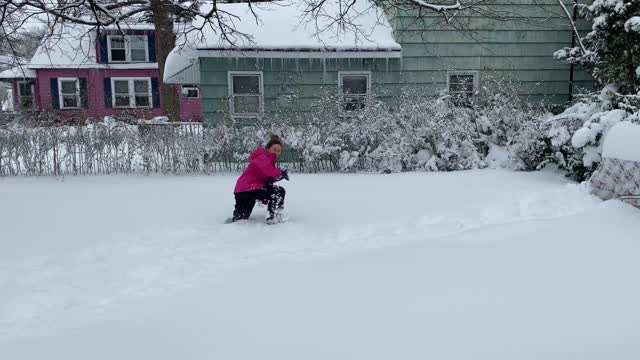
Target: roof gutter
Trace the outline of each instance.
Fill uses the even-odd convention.
[[[198,57],[216,57],[220,58],[235,57],[260,58],[402,58],[402,53],[401,49],[263,49],[255,48],[235,49],[212,48],[208,49],[198,49]]]

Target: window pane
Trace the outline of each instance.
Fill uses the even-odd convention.
[[[123,38],[121,37],[111,37],[110,39],[111,45],[111,49],[124,49],[125,47],[125,43]]]
[[[136,49],[132,49],[131,52],[131,61],[147,61],[146,56],[146,51],[144,50]]]
[[[120,50],[113,50],[112,48],[111,55],[111,60],[114,61],[126,61],[126,54],[124,49]]]
[[[260,92],[259,79],[261,78],[257,75],[232,75],[233,87],[233,94],[259,94]]]
[[[146,96],[135,96],[135,102],[137,107],[149,107],[150,105],[149,97],[145,95]]]
[[[130,105],[129,101],[129,97],[127,96],[116,95],[115,98],[115,106],[120,107],[129,107]]]
[[[474,75],[450,75],[449,80],[449,93],[463,93],[468,95],[472,95],[474,90]]]
[[[136,94],[142,93],[143,94],[147,94],[148,92],[148,81],[146,80],[134,80],[134,90]]]
[[[260,112],[260,96],[234,96],[234,113],[239,114],[256,113]]]
[[[29,109],[33,108],[33,98],[29,96],[25,96],[20,98],[21,107],[24,109]]]
[[[199,96],[198,90],[196,89],[188,89],[187,92],[187,97],[190,98],[198,98]]]
[[[78,107],[78,98],[74,95],[63,95],[63,107],[66,108],[74,107]]]
[[[128,81],[124,80],[114,80],[114,92],[118,94],[128,94],[129,92]]]
[[[76,82],[75,80],[73,81],[61,81],[61,93],[66,94],[76,94],[76,90],[77,90],[76,86]]]
[[[129,38],[128,38],[130,45],[131,49],[146,49],[146,42],[144,37],[131,37]]]
[[[32,87],[30,83],[19,83],[19,95],[22,96],[31,96],[33,95],[32,91]]]
[[[344,94],[367,94],[367,76],[361,75],[348,75],[342,77],[342,89]]]

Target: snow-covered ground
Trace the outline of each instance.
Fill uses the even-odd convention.
[[[250,223],[221,225],[232,210],[234,177],[138,177],[18,178],[0,179],[0,359],[155,359],[528,359],[537,360],[640,359],[640,211],[618,202],[600,202],[578,186],[550,173],[516,173],[500,171],[469,172],[389,175],[295,175],[286,186],[288,222],[275,226],[263,225],[264,208],[257,208]]]

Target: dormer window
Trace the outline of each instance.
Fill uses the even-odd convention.
[[[149,62],[148,36],[132,36],[128,35],[124,36],[114,35],[110,35],[107,40],[109,61],[114,63],[121,62]]]

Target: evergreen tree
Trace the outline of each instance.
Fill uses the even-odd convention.
[[[595,0],[589,5],[579,5],[579,12],[580,16],[593,23],[592,30],[584,37],[583,42],[586,52],[581,47],[566,48],[555,53],[555,57],[580,66],[588,70],[601,85],[615,85],[621,94],[636,94],[640,89],[640,0]]]

